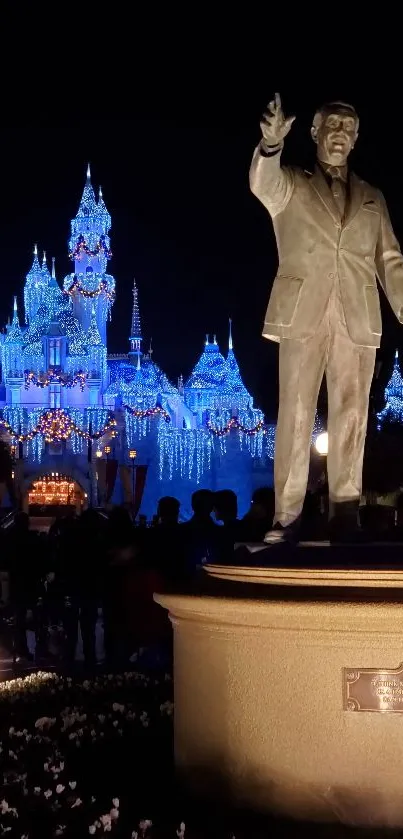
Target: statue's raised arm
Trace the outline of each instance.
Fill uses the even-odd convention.
[[[262,133],[262,139],[261,143],[264,149],[269,150],[281,145],[289,132],[296,116],[285,117],[282,108],[280,93],[275,93],[275,99],[269,102],[261,120],[260,125]]]
[[[262,203],[273,217],[285,209],[292,194],[293,186],[293,178],[291,170],[280,168],[280,155],[283,145],[284,139],[288,134],[295,119],[294,115],[285,119],[282,108],[280,95],[276,92],[275,99],[269,102],[260,122],[262,137],[259,144],[255,150],[250,170],[250,189]]]

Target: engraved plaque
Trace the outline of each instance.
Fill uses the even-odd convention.
[[[353,711],[387,713],[403,713],[403,663],[397,669],[389,669],[343,668],[343,706],[345,711]]]

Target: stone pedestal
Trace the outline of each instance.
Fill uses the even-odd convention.
[[[175,761],[189,783],[203,794],[233,801],[256,810],[271,810],[302,819],[391,826],[403,825],[403,698],[379,700],[373,697],[368,702],[389,709],[380,712],[357,710],[346,698],[346,678],[364,668],[391,671],[403,663],[403,571],[396,569],[352,572],[333,568],[331,588],[324,572],[309,571],[309,551],[304,558],[305,567],[284,571],[280,568],[209,568],[210,578],[192,593],[156,595],[156,601],[169,610],[174,629],[175,724]],[[396,677],[385,674],[377,684],[393,682]],[[226,581],[211,577],[225,575]]]

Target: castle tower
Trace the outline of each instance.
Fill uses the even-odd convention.
[[[19,322],[17,304],[17,298],[14,296],[13,315],[13,319],[6,336],[3,349],[3,359],[4,369],[3,373],[12,389],[12,402],[14,405],[17,400],[17,394],[22,383],[23,368],[22,353],[23,337]]]
[[[30,270],[26,276],[26,280],[24,290],[25,323],[31,324],[34,320],[41,305],[46,302],[46,295],[50,279],[50,275],[46,265],[46,256],[44,255],[43,264],[41,268],[38,258],[37,246],[35,244],[34,249],[34,259]]]
[[[130,345],[129,358],[131,363],[135,363],[138,368],[140,367],[140,362],[142,354],[141,346],[142,342],[142,335],[140,315],[138,300],[138,292],[136,282],[134,279],[133,286],[133,302],[131,326],[130,339]]]
[[[90,167],[88,164],[86,181],[76,217],[71,222],[71,236],[69,242],[69,256],[74,262],[74,272],[64,279],[64,288],[72,300],[74,316],[78,319],[85,333],[90,327],[92,310],[94,305],[97,324],[103,345],[106,346],[106,323],[114,301],[115,291],[115,279],[106,273],[107,263],[111,257],[109,233],[111,225],[111,219],[104,202],[101,189],[97,201],[91,181]]]

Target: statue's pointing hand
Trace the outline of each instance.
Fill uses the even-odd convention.
[[[268,146],[275,146],[281,143],[288,134],[295,119],[295,116],[285,118],[282,108],[280,96],[277,92],[274,97],[276,98],[269,103],[260,123],[263,141]]]

